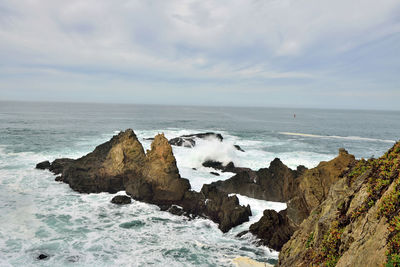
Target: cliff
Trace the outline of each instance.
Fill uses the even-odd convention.
[[[279,266],[384,266],[400,266],[400,174],[400,142],[392,147],[387,153],[378,159],[360,160],[342,175],[343,177],[334,182],[327,192],[324,200],[318,205],[311,205],[312,209],[308,218],[304,220],[288,242],[284,245],[279,256]]]

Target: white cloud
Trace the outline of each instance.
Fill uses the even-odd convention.
[[[224,81],[237,82],[245,80],[266,81],[272,79],[323,79],[325,74],[337,70],[325,60],[334,59],[360,46],[400,33],[399,13],[400,5],[398,0],[373,1],[369,0],[280,0],[250,1],[246,0],[196,1],[137,1],[75,0],[65,1],[43,0],[0,1],[0,61],[0,71],[6,72],[10,68],[18,69],[22,75],[52,69],[57,72],[74,72],[89,75],[96,72],[127,75],[137,74],[134,79],[157,80],[179,83],[179,79],[189,79],[224,83]],[[312,59],[319,62],[317,67],[308,62]]]

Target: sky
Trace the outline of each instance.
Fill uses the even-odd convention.
[[[296,107],[369,109],[400,109],[400,0],[221,0],[217,1],[165,0],[154,1],[106,0],[0,0],[0,100],[83,102],[196,105]]]

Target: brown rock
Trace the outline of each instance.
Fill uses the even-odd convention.
[[[84,193],[90,193],[107,192],[114,193],[124,189],[123,178],[125,172],[135,173],[140,176],[145,160],[145,156],[143,148],[133,131],[129,129],[115,136],[109,141],[96,147],[94,151],[76,160],[68,159],[57,159],[51,165],[50,169],[53,173],[62,175],[62,181],[68,183],[73,190]]]

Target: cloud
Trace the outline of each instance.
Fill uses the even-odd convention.
[[[115,86],[140,84],[144,88],[153,88],[147,94],[158,93],[161,87],[171,89],[184,83],[187,91],[211,87],[215,90],[225,90],[230,87],[256,91],[275,91],[280,88],[283,94],[303,88],[305,93],[329,82],[332,86],[326,90],[341,88],[344,79],[354,86],[353,90],[383,90],[370,85],[381,81],[387,86],[387,91],[394,91],[399,81],[393,74],[389,77],[384,72],[399,68],[399,54],[382,56],[379,60],[368,52],[378,52],[383,42],[385,48],[395,50],[400,30],[399,10],[400,4],[397,0],[374,1],[370,0],[358,1],[284,0],[246,1],[242,0],[202,1],[130,1],[126,0],[112,1],[101,0],[71,1],[38,0],[0,1],[0,78],[0,91],[22,88],[29,85],[29,78],[38,87],[57,87],[57,81],[75,86],[81,82],[95,87],[115,81]],[[378,73],[372,82],[370,75],[364,76],[363,71],[370,72],[375,69]],[[351,64],[358,55],[360,64]],[[64,77],[75,77],[73,83]],[[377,63],[376,69],[370,67]]]

